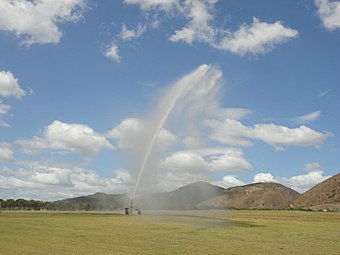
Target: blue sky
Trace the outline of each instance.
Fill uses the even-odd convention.
[[[173,95],[175,86],[187,86],[188,90],[178,99],[159,135],[143,177],[144,190],[171,190],[195,181],[204,180],[226,187],[261,181],[278,182],[302,192],[328,177],[339,173],[340,125],[338,120],[340,71],[340,2],[325,0],[276,1],[160,0],[119,0],[115,1],[71,0],[54,1],[50,0],[0,0],[0,197],[51,200],[99,192],[116,193],[131,191],[134,186],[142,157],[156,122],[164,115],[164,105]]]

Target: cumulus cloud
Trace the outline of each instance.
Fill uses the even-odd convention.
[[[161,164],[162,168],[175,171],[198,173],[203,172],[207,173],[215,171],[232,171],[247,170],[251,169],[251,166],[245,159],[242,151],[238,149],[232,148],[208,148],[204,149],[182,151],[176,152],[164,159]]]
[[[111,139],[117,140],[118,147],[123,148],[129,148],[133,146],[136,138],[136,136],[138,136],[143,132],[144,128],[143,123],[142,125],[142,120],[135,118],[128,118],[123,120],[120,124],[111,130],[106,133],[106,136]]]
[[[214,183],[217,185],[226,188],[228,188],[232,187],[245,185],[245,183],[235,177],[236,176],[231,175],[227,175],[222,178],[223,179]]]
[[[0,10],[1,14],[0,19],[0,30],[9,31],[15,33],[17,37],[23,38],[23,43],[27,45],[31,45],[35,43],[41,44],[52,43],[58,43],[62,35],[62,33],[58,27],[58,24],[65,22],[76,22],[81,18],[86,4],[86,0],[61,0],[57,1],[51,0],[34,0],[30,1],[22,0],[2,0],[0,3]]]
[[[288,27],[285,27],[281,21],[277,21],[273,23],[269,23],[263,22],[254,17],[251,25],[243,24],[237,31],[233,32],[226,28],[217,27],[215,23],[215,6],[218,0],[188,0],[184,1],[176,0],[161,1],[157,0],[145,0],[141,1],[131,0],[125,0],[125,3],[138,5],[142,10],[148,14],[153,13],[165,12],[168,17],[182,17],[188,22],[181,28],[176,30],[170,35],[169,40],[173,42],[183,42],[190,45],[196,42],[205,43],[212,47],[240,55],[251,54],[261,54],[266,53],[272,49],[277,45],[285,42],[298,36],[298,31]]]
[[[0,97],[8,97],[13,96],[17,98],[20,98],[26,94],[24,90],[20,87],[18,83],[18,79],[14,77],[14,75],[9,71],[0,71]]]
[[[254,176],[253,181],[254,183],[263,182],[274,182],[278,183],[279,181],[270,173],[259,173]]]
[[[35,136],[31,139],[25,140],[17,140],[16,143],[20,145],[23,151],[27,153],[33,153],[39,151],[51,149],[51,150],[64,151],[69,151],[78,153],[86,155],[93,155],[98,153],[104,149],[113,149],[113,147],[105,137],[105,136],[101,134],[96,132],[91,128],[85,125],[81,124],[74,124],[64,123],[57,120],[45,128],[44,132],[42,137]]]
[[[120,62],[121,58],[118,52],[118,45],[117,47],[116,43],[112,42],[110,46],[108,47],[107,48],[105,52],[105,56],[110,59],[111,59],[118,63]]]
[[[324,27],[331,31],[335,30],[340,28],[340,2],[338,1],[324,0],[314,0],[314,2],[318,9],[317,12],[320,18],[323,23]]]
[[[311,122],[319,118],[321,114],[321,111],[317,111],[315,112],[314,112],[304,115],[293,118],[292,121],[297,124],[303,124]]]
[[[0,71],[0,115],[6,115],[10,112],[11,106],[3,103],[1,99],[1,97],[15,97],[18,99],[28,94],[19,86],[18,79],[14,77],[14,75],[9,71]],[[0,127],[10,127],[10,125],[5,121],[0,119]],[[29,94],[33,92],[30,88]],[[1,21],[1,16],[0,19]]]
[[[212,173],[218,171],[226,172],[245,171],[251,169],[251,165],[244,159],[243,151],[232,148],[208,148],[202,149],[180,151],[175,152],[161,160],[160,165],[152,170],[152,176],[150,173],[146,172],[147,177],[142,179],[142,185],[140,185],[139,190],[149,192],[151,186],[154,191],[170,191],[191,183],[199,181],[208,181],[224,187],[234,186],[243,184],[243,182],[237,180],[235,176],[234,178],[228,176],[221,181],[217,182],[212,182]]]
[[[128,192],[133,183],[131,175],[127,170],[121,169],[117,169],[111,178],[100,177],[95,171],[74,166],[66,166],[55,164],[48,164],[44,162],[22,162],[22,166],[15,169],[4,168],[0,170],[0,190],[3,197],[17,198],[21,197],[29,199],[51,200],[62,199],[77,196],[92,194],[98,192],[112,193],[123,192]]]
[[[256,124],[254,130],[255,138],[259,139],[277,148],[287,145],[298,146],[313,146],[318,147],[322,145],[328,137],[333,135],[329,132],[323,132],[323,133],[313,130],[308,127],[304,126],[300,126],[299,128],[289,128],[284,126],[280,126],[272,124]]]
[[[248,53],[253,54],[265,53],[267,52],[277,45],[285,42],[290,39],[294,38],[298,36],[298,31],[284,26],[282,22],[278,21],[274,23],[270,23],[262,22],[254,17],[251,25],[243,24],[238,31],[232,32],[226,32],[226,36],[222,39],[220,43],[216,44],[216,47],[225,50],[229,51],[236,54],[243,55]]]
[[[273,182],[280,183],[297,191],[301,193],[302,193],[328,178],[332,177],[330,176],[325,176],[323,170],[320,169],[321,168],[320,164],[316,163],[312,163],[312,165],[308,164],[306,165],[305,169],[308,168],[313,167],[312,171],[308,172],[307,174],[294,176],[287,178],[288,177],[274,176],[269,173],[260,173],[255,175],[253,179],[253,183],[260,182]],[[318,169],[315,169],[316,164],[317,164]]]
[[[252,144],[247,138],[251,137],[252,133],[251,128],[244,126],[241,122],[234,120],[230,119],[226,119],[223,121],[212,119],[210,120],[206,120],[205,123],[207,127],[212,128],[212,132],[210,133],[209,138],[220,143],[225,144],[232,146],[251,146]]]
[[[0,162],[10,162],[14,161],[14,153],[12,149],[11,148],[10,144],[6,143],[0,143]]]
[[[176,30],[174,34],[170,36],[169,40],[175,42],[182,41],[191,45],[194,41],[212,43],[216,35],[216,31],[210,24],[213,19],[212,11],[213,5],[213,1],[185,1],[182,7],[183,8],[182,12],[189,21],[186,26],[178,30]]]
[[[332,136],[332,133],[328,132],[319,132],[303,125],[297,128],[289,128],[284,126],[272,124],[257,124],[252,127],[246,126],[240,122],[235,120],[226,119],[225,121],[213,120],[207,120],[205,124],[213,130],[210,135],[210,139],[217,141],[221,143],[236,146],[249,146],[253,145],[249,139],[258,140],[262,141],[278,149],[283,149],[284,146],[313,146],[318,147],[322,145],[328,137]]]
[[[119,148],[126,149],[131,149],[135,147],[141,139],[143,139],[147,131],[146,130],[145,122],[143,120],[135,118],[128,118],[123,120],[120,124],[111,130],[106,133],[106,137],[107,137],[116,141]],[[177,137],[168,130],[163,128],[160,132],[158,138],[157,142],[159,146],[165,147],[170,145],[176,142]]]

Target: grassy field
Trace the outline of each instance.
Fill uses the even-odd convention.
[[[340,248],[340,213],[319,212],[281,211],[189,211],[143,212],[143,215],[133,215],[125,216],[120,212],[116,214],[110,213],[92,213],[10,212],[3,211],[0,215],[0,255],[25,254],[43,255],[56,254],[132,254],[170,254],[196,254],[212,255],[225,254],[339,254]]]

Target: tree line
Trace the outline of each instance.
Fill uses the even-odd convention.
[[[38,210],[45,209],[45,204],[43,201],[33,200],[27,200],[20,198],[20,199],[13,200],[15,199],[8,199],[6,200],[0,199],[0,206],[1,210]]]
[[[0,210],[39,210],[62,211],[107,211],[121,209],[126,207],[126,195],[122,194],[114,195],[110,195],[102,193],[97,193],[92,195],[72,198],[50,202],[45,202],[37,200],[26,200],[21,198],[16,200],[12,199],[8,199],[6,200],[0,199]]]

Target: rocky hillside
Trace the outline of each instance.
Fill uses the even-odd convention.
[[[318,184],[294,200],[294,205],[296,208],[300,208],[316,210],[340,210],[340,173]]]
[[[291,202],[301,195],[299,193],[278,183],[256,183],[252,184],[230,188],[225,190],[223,195],[218,196],[211,199],[203,202],[198,205],[199,208],[214,208],[255,209],[287,209],[293,206]]]

